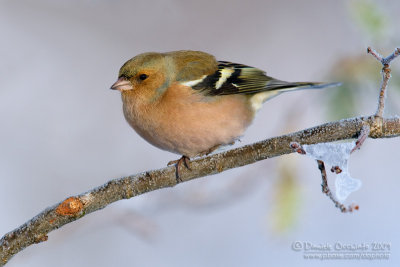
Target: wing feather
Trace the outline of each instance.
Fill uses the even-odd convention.
[[[260,69],[245,65],[226,61],[218,61],[218,69],[212,74],[207,76],[193,86],[192,87],[193,89],[201,92],[206,95],[221,95],[238,94],[253,95],[261,92],[270,91],[288,91],[293,90],[321,88],[340,85],[336,83],[329,84],[309,82],[288,82],[276,79],[266,75],[266,73]]]

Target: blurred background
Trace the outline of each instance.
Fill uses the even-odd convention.
[[[184,49],[201,50],[214,54],[217,58],[259,67],[278,79],[293,81],[342,81],[343,87],[317,91],[304,91],[281,95],[265,104],[239,145],[246,144],[346,117],[372,114],[376,109],[378,90],[381,80],[379,63],[365,52],[368,45],[387,55],[399,45],[400,1],[341,0],[333,1],[306,0],[256,1],[193,1],[173,0],[155,1],[97,0],[64,1],[44,0],[29,1],[0,0],[0,236],[17,227],[44,209],[70,196],[84,192],[111,179],[162,167],[179,156],[155,148],[139,137],[128,125],[123,118],[120,94],[109,89],[123,63],[134,55],[149,51],[168,51]],[[361,189],[350,196],[346,203],[358,203],[360,210],[352,214],[342,214],[321,191],[321,178],[315,161],[301,155],[289,155],[264,161],[217,175],[203,178],[113,204],[49,234],[49,241],[28,248],[14,257],[7,266],[273,266],[321,266],[322,261],[303,259],[304,251],[293,251],[292,244],[297,241],[319,244],[357,244],[379,242],[391,244],[389,260],[325,260],[323,266],[399,266],[400,247],[398,202],[400,182],[398,168],[400,138],[375,140],[368,139],[363,147],[350,157],[350,173],[364,183]],[[389,85],[386,116],[400,114],[400,58],[393,63],[393,77]],[[330,175],[332,187],[334,176]]]

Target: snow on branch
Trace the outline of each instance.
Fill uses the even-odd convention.
[[[317,160],[322,161],[332,167],[331,171],[337,175],[335,181],[336,194],[336,198],[341,202],[345,200],[351,193],[357,190],[361,187],[361,181],[357,179],[352,178],[348,170],[348,161],[350,157],[351,152],[355,146],[355,141],[350,142],[330,143],[323,143],[312,145],[304,145],[303,147],[307,155]]]

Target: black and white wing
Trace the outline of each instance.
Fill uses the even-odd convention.
[[[260,69],[241,64],[224,61],[218,61],[218,70],[210,75],[205,75],[200,79],[186,83],[196,90],[200,91],[206,95],[218,95],[241,94],[251,95],[261,92],[275,90],[282,91],[286,91],[304,89],[315,89],[338,85],[337,83],[325,84],[326,83],[303,82],[287,82],[275,79],[266,75],[266,73]]]

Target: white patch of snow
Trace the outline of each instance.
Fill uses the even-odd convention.
[[[339,201],[344,201],[351,193],[356,191],[361,187],[362,183],[360,180],[352,178],[347,170],[346,172],[342,172],[338,174],[335,180],[336,196]]]
[[[335,182],[336,193],[336,197],[339,201],[343,201],[353,192],[358,190],[361,186],[361,181],[357,179],[352,178],[349,173],[348,168],[348,161],[350,156],[351,150],[355,147],[355,143],[353,140],[352,142],[340,143],[323,143],[312,145],[304,145],[302,146],[308,156],[314,159],[323,161],[326,165],[330,166],[328,170],[333,166],[337,166],[341,169],[341,173],[337,174]]]

